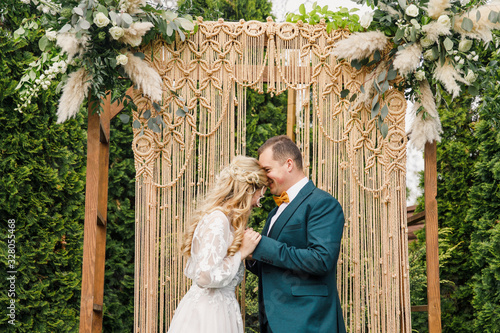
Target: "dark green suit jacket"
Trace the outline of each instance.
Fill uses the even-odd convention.
[[[336,284],[336,269],[344,223],[343,211],[337,200],[328,193],[317,188],[309,181],[281,214],[273,226],[268,237],[267,234],[271,219],[276,213],[277,207],[269,214],[262,233],[263,237],[252,255],[256,261],[254,265],[247,265],[248,269],[259,276],[259,302],[261,331],[266,332],[267,321],[274,333],[342,333],[346,332]]]

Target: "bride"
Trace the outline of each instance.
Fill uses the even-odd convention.
[[[193,282],[192,286],[176,308],[168,333],[243,333],[243,325],[240,308],[235,295],[235,288],[242,281],[244,274],[243,260],[254,251],[261,238],[260,234],[250,229],[246,229],[248,219],[252,208],[259,205],[259,200],[265,191],[268,180],[265,172],[254,158],[237,156],[229,166],[222,170],[216,179],[214,186],[207,194],[205,199],[195,214],[182,246],[183,253],[189,257],[184,273]]]

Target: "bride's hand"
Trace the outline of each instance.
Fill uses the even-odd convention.
[[[260,241],[262,237],[259,233],[250,228],[246,230],[242,242],[240,249],[241,254],[243,259],[247,258],[253,252]]]

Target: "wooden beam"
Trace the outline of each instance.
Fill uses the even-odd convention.
[[[103,223],[98,223],[97,218],[95,222],[97,224],[96,237],[96,255],[95,264],[94,287],[94,302],[93,307],[94,313],[93,317],[92,332],[102,332],[103,312],[102,310],[103,306],[104,282],[105,274],[105,257],[106,235],[107,204],[108,198],[108,184],[109,162],[109,140],[103,144],[102,140],[99,149],[99,171],[98,194],[98,213]],[[105,137],[110,138],[110,96],[109,93],[104,103],[103,111],[100,117],[101,131]],[[96,305],[100,306],[100,310],[96,310]]]
[[[407,220],[407,225],[410,226],[414,225],[420,222],[425,220],[425,211],[421,212],[420,212],[408,217]]]
[[[112,119],[123,110],[123,104],[116,101],[110,105],[110,120]],[[134,89],[132,85],[126,92],[125,94],[131,96],[133,92]]]
[[[94,312],[93,310],[94,298],[94,281],[95,269],[96,247],[97,214],[98,204],[99,155],[100,122],[100,118],[97,112],[93,112],[97,107],[96,102],[89,97],[88,116],[87,157],[85,204],[84,236],[83,243],[82,283],[80,314],[80,321],[79,332],[84,333],[91,332]]]
[[[418,306],[411,306],[411,312],[427,312],[428,310],[428,306],[426,305],[420,305]]]
[[[294,128],[296,121],[296,91],[293,89],[288,89],[288,94],[287,115],[287,136],[290,137],[295,143],[295,133]]]
[[[438,238],[438,213],[436,195],[437,197],[437,146],[436,141],[431,143],[427,142],[425,146],[424,178],[425,182],[424,194],[425,200],[426,241],[427,282],[429,332],[430,333],[441,333],[442,329],[441,324],[440,290],[439,275]]]

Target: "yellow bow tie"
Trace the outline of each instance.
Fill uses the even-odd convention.
[[[289,202],[289,198],[287,192],[285,191],[279,196],[274,196],[273,198],[277,205],[280,206],[283,202],[287,203]]]

